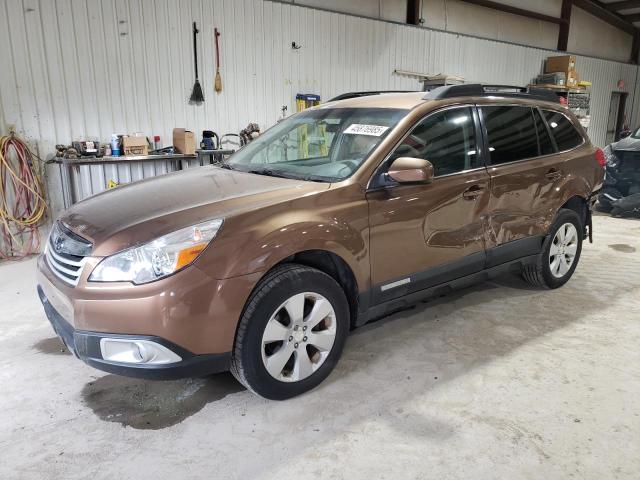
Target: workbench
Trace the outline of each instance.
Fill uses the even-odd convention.
[[[218,150],[196,150],[195,155],[177,154],[155,154],[140,156],[117,156],[67,158],[55,157],[47,162],[57,164],[59,169],[65,209],[79,201],[108,189],[109,179],[119,184],[130,183],[144,179],[192,167],[208,165],[219,162],[235,151],[220,149]]]

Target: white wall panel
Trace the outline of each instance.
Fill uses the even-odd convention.
[[[420,7],[421,27],[459,33],[497,40],[550,49],[556,48],[559,29],[557,24],[513,14],[456,0],[421,0]],[[632,36],[575,6],[572,11],[571,27],[569,35],[569,51],[614,60],[627,61],[631,53]],[[405,23],[407,10],[406,0],[359,0],[355,1],[333,0],[280,0],[293,4],[302,5],[382,20]],[[560,17],[562,0],[501,0],[499,3],[555,17]]]
[[[265,129],[279,118],[282,105],[287,105],[290,113],[295,109],[295,93],[319,93],[324,100],[345,91],[379,89],[419,89],[417,81],[392,74],[394,68],[433,73],[454,73],[475,81],[526,85],[540,70],[545,57],[555,52],[335,13],[278,2],[249,0],[0,0],[0,127],[15,123],[20,133],[34,142],[43,158],[54,151],[54,145],[88,137],[107,141],[112,133],[140,132],[161,135],[166,146],[170,144],[173,127],[185,127],[198,132],[210,128],[220,133],[236,132],[254,120]],[[582,78],[594,81],[590,135],[596,144],[603,144],[610,96],[620,78],[625,81],[633,108],[632,126],[637,124],[639,99],[635,97],[637,66],[579,56],[577,66]],[[193,20],[198,21],[200,77],[206,101],[201,106],[187,103],[194,82],[191,26]],[[221,30],[223,93],[214,93],[214,26]],[[48,183],[56,211],[61,207],[55,177]],[[91,182],[108,181],[106,173],[91,175]],[[302,46],[298,51],[290,48],[293,41]]]

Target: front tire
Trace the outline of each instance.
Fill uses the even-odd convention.
[[[293,397],[312,389],[322,382],[335,367],[343,349],[349,329],[349,307],[344,291],[332,277],[316,269],[296,264],[286,264],[276,268],[262,279],[248,300],[237,330],[231,364],[231,373],[252,392],[269,399],[281,400]]]
[[[522,273],[524,279],[532,285],[552,289],[562,286],[571,278],[577,266],[581,253],[584,228],[580,218],[575,211],[568,209],[561,209],[544,240],[542,249],[534,264],[524,266]]]

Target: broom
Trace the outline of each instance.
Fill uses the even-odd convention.
[[[193,22],[193,43],[194,53],[195,75],[195,81],[191,95],[190,102],[195,103],[200,103],[204,101],[204,98],[201,85],[200,84],[198,76],[197,46],[197,35],[199,32],[196,25],[196,22]]]
[[[215,91],[219,94],[222,90],[222,82],[220,72],[220,64],[219,43],[219,39],[220,33],[216,27],[214,30],[215,41],[216,55],[216,72],[214,86]]]

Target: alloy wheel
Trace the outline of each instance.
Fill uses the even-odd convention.
[[[278,307],[267,322],[262,338],[262,358],[264,366],[270,375],[278,380],[288,382],[297,382],[309,377],[323,364],[331,351],[336,337],[336,317],[334,309],[330,302],[322,295],[312,292],[305,292],[293,295]]]
[[[552,275],[557,278],[562,278],[571,268],[574,262],[576,256],[578,245],[578,233],[576,227],[571,223],[564,223],[557,231],[551,244],[549,254],[549,264]]]

